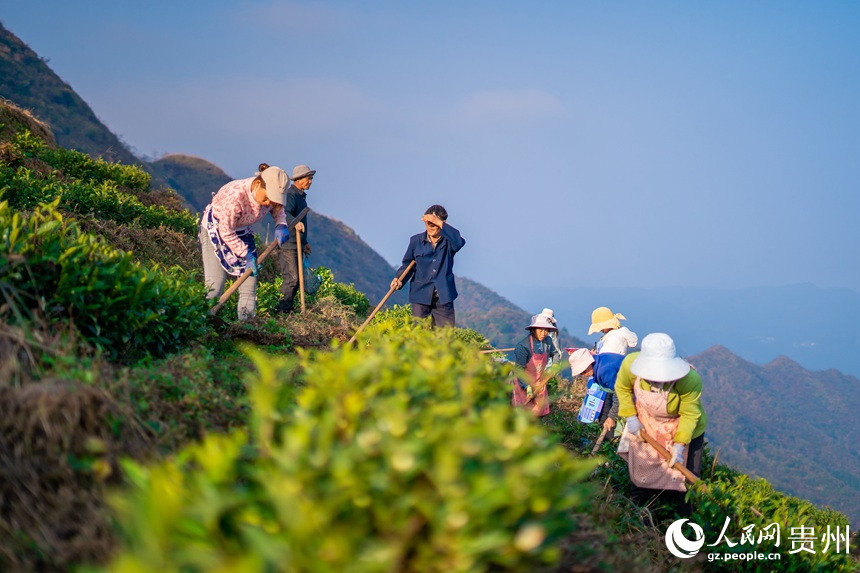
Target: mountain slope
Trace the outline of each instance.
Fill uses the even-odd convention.
[[[17,37],[0,24],[0,96],[13,101],[19,106],[29,110],[49,124],[59,145],[84,152],[96,157],[101,156],[107,161],[137,164],[142,163],[126,147],[96,116],[93,111],[74,91],[70,86],[59,78],[40,57]]]
[[[152,170],[160,176],[170,187],[179,191],[190,208],[200,213],[211,200],[212,194],[216,192],[225,184],[232,180],[220,167],[202,158],[183,154],[170,154],[150,163]]]
[[[457,319],[458,325],[469,327],[483,333],[496,348],[513,347],[525,336],[525,329],[531,319],[531,314],[480,283],[464,277],[457,277],[457,284],[460,295],[456,303]],[[570,335],[563,327],[560,332],[560,342],[563,347],[589,347],[588,343]]]
[[[713,451],[720,447],[720,459],[746,473],[763,477],[781,489],[819,504],[827,504],[848,515],[855,523],[860,522],[860,439],[860,428],[856,421],[856,414],[860,409],[860,379],[833,370],[810,372],[789,358],[781,357],[761,367],[741,359],[722,346],[716,346],[689,358],[703,378],[704,390],[703,400],[709,419],[707,433]]]

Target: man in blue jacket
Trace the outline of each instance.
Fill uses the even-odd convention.
[[[404,278],[404,282],[411,281],[409,298],[413,316],[420,318],[431,317],[432,326],[455,326],[455,314],[453,302],[458,297],[453,272],[454,255],[466,244],[458,230],[447,223],[448,213],[442,205],[431,205],[422,218],[427,231],[412,236],[400,267],[391,283],[391,288],[400,289],[403,285],[399,278],[411,261],[415,261],[415,265]]]

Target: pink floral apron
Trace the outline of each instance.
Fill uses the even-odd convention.
[[[550,411],[548,392],[545,381],[541,384],[541,377],[547,365],[548,357],[547,353],[535,354],[534,349],[534,338],[530,335],[529,339],[531,356],[525,368],[528,382],[535,388],[541,386],[535,390],[534,399],[529,399],[527,391],[520,386],[518,380],[514,379],[513,385],[512,406],[517,407],[530,407],[533,413],[539,417],[548,415]]]
[[[638,487],[663,490],[686,491],[685,478],[680,472],[668,466],[668,462],[648,443],[640,440],[628,432],[626,424],[619,445],[618,453],[627,461],[631,481]],[[680,417],[669,414],[667,409],[669,394],[675,382],[664,390],[653,392],[640,389],[640,378],[637,377],[633,386],[637,415],[645,431],[671,453],[674,441],[674,437],[679,425]],[[625,443],[630,445],[625,450]]]

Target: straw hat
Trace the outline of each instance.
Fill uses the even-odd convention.
[[[526,327],[527,331],[529,329],[540,328],[550,330],[557,331],[557,327],[550,322],[546,316],[542,314],[538,314],[533,316],[532,317],[530,325]]]
[[[590,335],[608,328],[612,329],[616,329],[620,327],[620,324],[619,320],[626,320],[626,317],[619,313],[613,314],[611,310],[607,307],[599,307],[592,312],[592,323],[589,329],[588,334]]]
[[[675,344],[671,337],[663,333],[653,333],[648,335],[642,340],[641,351],[630,365],[630,370],[634,375],[651,382],[669,382],[682,378],[690,371],[691,367],[687,362],[677,356]]]
[[[573,376],[577,376],[581,374],[595,361],[593,356],[589,350],[585,348],[581,348],[573,351],[568,358],[571,369],[571,373]]]

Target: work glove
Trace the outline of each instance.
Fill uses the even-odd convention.
[[[259,266],[257,262],[257,258],[254,252],[249,250],[245,258],[245,263],[246,269],[251,269],[251,276],[257,276],[259,271]]]
[[[311,246],[309,243],[305,243],[303,247],[303,254],[306,256],[310,256],[312,251]]]
[[[686,449],[686,444],[674,443],[672,450],[672,457],[669,462],[670,467],[674,466],[677,463],[681,463],[683,466],[684,460],[684,456]]]
[[[639,431],[642,430],[643,427],[637,416],[634,415],[626,418],[626,422],[629,433],[638,436]]]
[[[279,246],[281,246],[290,239],[290,233],[286,225],[282,224],[278,224],[275,228],[274,234]]]

